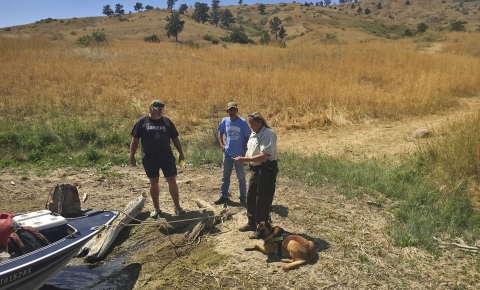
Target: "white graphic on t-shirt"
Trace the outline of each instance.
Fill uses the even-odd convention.
[[[236,126],[227,126],[226,129],[227,137],[231,139],[229,140],[239,140],[240,136],[240,127]]]
[[[166,132],[166,126],[159,126],[147,125],[146,128],[147,132],[149,130],[161,131]]]

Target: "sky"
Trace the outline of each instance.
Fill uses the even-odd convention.
[[[103,6],[108,5],[115,11],[115,4],[122,4],[126,14],[130,12],[135,13],[134,7],[137,2],[141,2],[143,6],[149,5],[154,7],[167,8],[167,0],[135,0],[131,1],[121,0],[0,0],[0,28],[8,27],[33,23],[42,19],[52,18],[57,19],[80,18],[94,16],[102,16]],[[291,0],[287,1],[277,0],[243,0],[243,4],[252,5],[259,3],[268,4],[275,4],[283,2],[288,3],[294,2]],[[182,4],[186,4],[189,6],[193,6],[195,2],[207,3],[211,7],[211,0],[178,0],[173,8],[177,9]],[[238,5],[238,0],[220,0],[220,6],[234,5]],[[304,2],[296,0],[302,4]],[[307,1],[311,3],[316,1]]]

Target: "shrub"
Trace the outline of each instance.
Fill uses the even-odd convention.
[[[9,31],[11,30],[11,27],[6,27],[4,30],[8,32]]]
[[[75,31],[71,31],[70,34],[73,35],[77,35],[77,32]]]
[[[154,34],[153,34],[149,36],[146,36],[142,39],[146,42],[150,42],[155,43],[160,42],[160,39]]]
[[[320,40],[322,41],[320,42],[327,44],[334,44],[339,42],[336,31],[331,33],[326,33],[326,36]]]
[[[185,43],[191,48],[196,48],[198,49],[200,47],[198,43],[194,42],[193,40],[189,40]]]
[[[56,32],[58,33],[53,34],[52,39],[55,40],[62,40],[64,39],[64,35],[62,33]]]
[[[267,22],[268,24],[268,19],[269,18],[265,17],[261,19],[260,22],[260,23],[262,26],[266,24]]]
[[[92,39],[90,35],[85,35],[78,38],[77,37],[76,44],[82,47],[86,47],[90,45],[92,41]]]
[[[92,35],[85,35],[78,38],[77,37],[76,44],[83,47],[85,47],[89,46],[93,43],[98,43],[103,42],[106,40],[105,33],[103,32],[93,32]]]
[[[212,44],[217,44],[220,42],[216,39],[213,39],[211,40]]]
[[[106,33],[102,32],[96,31],[98,32],[93,32],[92,35],[92,40],[96,42],[104,42],[106,39],[105,34]]]
[[[231,32],[228,36],[221,38],[223,41],[228,42],[238,43],[245,44],[249,43],[249,40],[247,34],[243,31],[243,27],[242,26],[239,28],[234,26]]]
[[[211,41],[213,38],[213,36],[209,34],[205,34],[203,37],[203,39],[207,41]]]
[[[85,159],[88,161],[94,162],[99,160],[102,157],[100,152],[93,148],[90,147],[85,150],[84,155]]]
[[[406,29],[404,33],[404,36],[408,37],[412,37],[413,35],[413,33],[408,29]]]
[[[463,25],[467,22],[461,21],[453,21],[450,25],[450,30],[453,31],[465,31],[465,26]]]

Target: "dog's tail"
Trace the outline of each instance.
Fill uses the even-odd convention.
[[[309,261],[305,260],[298,260],[287,264],[282,267],[282,270],[286,270],[284,271],[295,269],[301,266],[301,265],[308,264]]]

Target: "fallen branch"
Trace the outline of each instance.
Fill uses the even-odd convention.
[[[127,224],[142,211],[145,201],[145,197],[140,195],[129,203],[125,208],[123,212],[123,216],[120,220],[119,216],[114,220],[112,224],[102,231],[85,245],[79,252],[79,256],[85,256],[84,261],[87,262],[92,262],[100,260],[104,257],[112,243],[123,228]]]
[[[477,251],[480,250],[478,247],[474,247],[470,246],[464,244],[452,243],[452,245],[457,247],[460,248],[464,249]]]

